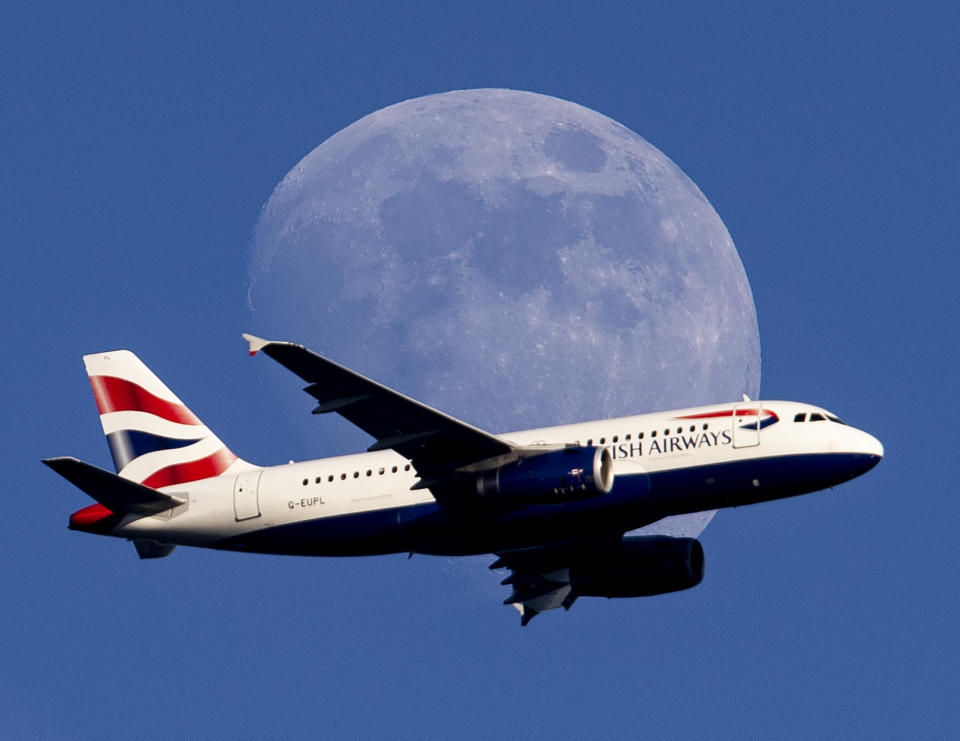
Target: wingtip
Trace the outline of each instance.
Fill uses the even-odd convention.
[[[41,462],[53,470],[58,472],[66,466],[79,459],[77,459],[71,456],[55,456],[49,458],[41,459]]]
[[[270,341],[248,333],[242,333],[242,337],[249,343],[249,356],[253,357],[264,347],[268,344],[270,344]]]

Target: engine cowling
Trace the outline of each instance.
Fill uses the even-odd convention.
[[[700,584],[704,573],[704,554],[700,542],[693,538],[678,538],[666,536],[633,536],[624,538],[616,547],[579,559],[570,566],[570,584],[574,593],[581,596],[616,597],[640,597],[683,590]]]
[[[476,493],[481,500],[523,503],[553,503],[594,497],[609,493],[614,483],[613,461],[609,449],[598,447],[568,447],[519,460],[478,475],[476,481]]]

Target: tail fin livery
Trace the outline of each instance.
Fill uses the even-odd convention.
[[[155,489],[221,475],[240,461],[210,429],[205,426],[180,400],[135,354],[124,349],[112,352],[88,355],[83,358],[99,411],[101,423],[109,445],[116,471],[121,477]]]

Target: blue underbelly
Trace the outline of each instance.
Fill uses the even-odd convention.
[[[280,554],[337,556],[413,552],[441,555],[466,555],[493,552],[576,539],[614,537],[667,516],[747,504],[802,494],[842,483],[868,470],[878,460],[870,456],[853,454],[821,454],[761,458],[617,477],[610,494],[573,502],[536,505],[490,517],[489,513],[459,516],[446,512],[436,502],[321,518],[262,529],[215,543],[214,548]]]

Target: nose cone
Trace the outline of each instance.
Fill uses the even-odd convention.
[[[856,438],[853,452],[856,459],[856,471],[855,476],[858,476],[873,468],[882,459],[884,452],[882,443],[875,437],[861,430],[856,430]]]
[[[882,443],[872,435],[862,430],[856,430],[854,445],[854,452],[872,457],[878,462],[883,457],[884,451]]]
[[[863,434],[867,441],[865,445],[867,454],[875,457],[877,462],[884,456],[884,449],[882,443],[875,437],[867,433],[863,433]]]

